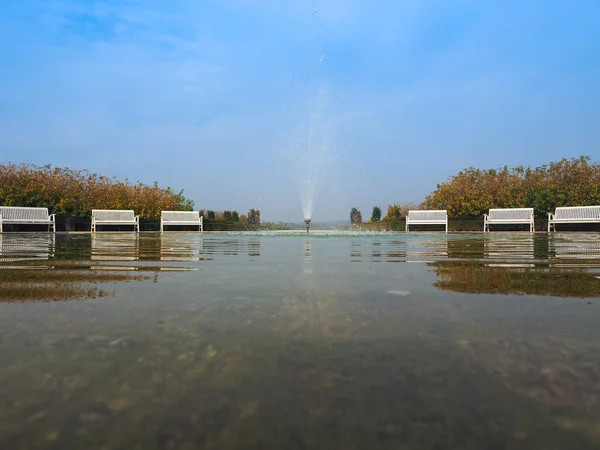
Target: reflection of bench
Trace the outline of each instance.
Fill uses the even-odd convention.
[[[406,221],[406,232],[409,232],[410,225],[444,225],[446,233],[448,230],[448,221],[447,210],[410,210],[408,214]]]
[[[91,235],[91,259],[95,261],[130,261],[139,259],[139,237],[138,233],[124,232],[122,233],[100,233]]]
[[[489,231],[489,225],[506,224],[529,224],[530,232],[534,232],[534,212],[533,208],[511,208],[509,209],[490,209],[488,214],[484,214],[484,232]]]
[[[556,207],[554,214],[549,213],[548,222],[548,232],[552,231],[556,231],[556,223],[600,223],[600,205],[595,206],[560,207]]]
[[[55,231],[55,215],[48,212],[48,208],[26,207],[16,207],[0,206],[0,232],[3,232],[3,225],[7,224],[48,225],[48,231]]]
[[[133,210],[103,210],[93,209],[92,214],[91,231],[96,232],[97,225],[130,225],[134,226],[134,231],[139,231],[139,216],[135,216]]]
[[[0,234],[0,262],[4,263],[7,262],[45,259],[46,260],[54,256],[55,243],[56,233],[45,233],[33,234],[11,233],[9,234]],[[43,267],[45,266],[31,266],[31,268]]]
[[[173,225],[180,226],[191,225],[199,227],[199,231],[203,231],[203,218],[198,211],[161,211],[161,218],[160,231],[163,232],[164,230],[164,226],[169,226]]]

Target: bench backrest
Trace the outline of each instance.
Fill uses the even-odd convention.
[[[589,206],[567,207],[557,207],[555,211],[555,219],[600,219],[600,204],[595,206]]]
[[[179,221],[200,222],[200,215],[199,211],[161,211],[161,218],[167,221]]]
[[[26,207],[10,207],[0,206],[0,214],[3,220],[36,220],[49,221],[49,215],[48,208]]]
[[[488,219],[493,220],[530,220],[534,212],[533,208],[512,208],[508,209],[489,209]]]
[[[445,222],[447,217],[447,210],[410,210],[408,213],[408,221],[436,221]]]
[[[102,210],[94,209],[92,211],[92,215],[96,220],[103,221],[111,220],[122,221],[135,221],[135,215],[133,210]]]

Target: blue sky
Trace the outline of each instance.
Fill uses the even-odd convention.
[[[70,167],[180,189],[201,209],[261,209],[262,220],[302,221],[303,215],[294,167],[302,172],[308,154],[309,130],[316,131],[318,145],[311,153],[326,160],[326,170],[318,171],[313,220],[346,219],[353,205],[369,217],[372,206],[421,201],[441,182],[464,167],[494,168],[504,165],[539,165],[565,157],[588,155],[595,161],[600,160],[600,3],[596,1],[507,1],[431,0],[426,1],[338,0],[160,0],[7,0],[0,3],[0,160]]]

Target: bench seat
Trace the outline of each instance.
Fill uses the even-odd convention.
[[[132,225],[135,231],[139,232],[139,216],[135,216],[134,210],[107,210],[93,209],[92,213],[91,232],[97,232],[97,225]]]
[[[55,232],[55,214],[49,214],[48,208],[28,207],[0,206],[0,232],[3,232],[3,225],[8,224],[19,224],[30,225],[35,224],[48,225],[48,231]]]
[[[199,231],[203,231],[203,218],[198,211],[161,211],[161,216],[160,231],[163,232],[164,230],[164,226],[182,226],[191,225],[199,227]]]
[[[533,208],[507,208],[503,209],[490,209],[488,214],[484,214],[484,232],[489,231],[489,225],[508,224],[529,224],[531,233],[535,230],[534,223],[534,212]]]
[[[446,233],[448,230],[448,219],[447,210],[410,210],[407,217],[406,222],[406,232],[410,232],[410,225],[444,225]]]
[[[593,206],[559,207],[555,207],[555,214],[549,213],[548,218],[548,232],[556,230],[555,224],[566,223],[600,223],[600,205],[595,205]]]

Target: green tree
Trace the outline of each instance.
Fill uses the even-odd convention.
[[[236,223],[239,222],[240,219],[238,211],[235,210],[231,212],[232,222]]]
[[[254,225],[259,225],[260,223],[260,210],[254,209],[250,209],[248,212],[248,223]]]
[[[379,206],[374,206],[372,211],[371,222],[377,222],[381,220],[381,212],[382,214],[381,208],[377,207]]]
[[[356,223],[355,222],[356,213],[358,212],[358,209],[354,207],[352,207],[350,213],[350,223],[352,224]]]

